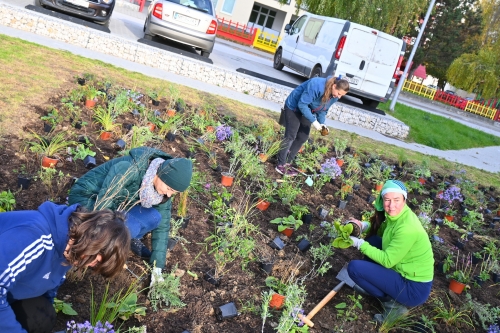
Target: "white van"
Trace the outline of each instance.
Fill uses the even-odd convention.
[[[286,66],[309,78],[319,76],[340,75],[351,83],[349,94],[359,98],[366,104],[372,107],[376,107],[378,103],[387,101],[395,87],[399,68],[403,59],[406,44],[403,40],[369,27],[340,19],[309,14],[304,14],[291,25],[284,27],[287,34],[281,41],[275,52],[273,68],[280,70]]]

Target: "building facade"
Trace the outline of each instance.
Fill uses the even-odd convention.
[[[217,15],[220,19],[229,20],[241,24],[245,24],[250,28],[258,28],[265,32],[279,36],[283,35],[286,24],[294,22],[304,11],[300,10],[297,16],[296,0],[288,0],[288,4],[282,5],[277,0],[261,0],[257,1],[241,0],[212,0]]]

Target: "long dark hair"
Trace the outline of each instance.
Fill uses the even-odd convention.
[[[69,239],[73,242],[67,254],[67,259],[70,264],[75,266],[78,270],[83,269],[96,260],[98,253],[102,257],[101,261],[93,266],[93,271],[107,278],[112,277],[122,271],[129,253],[130,245],[130,234],[128,229],[125,224],[125,215],[120,212],[114,212],[108,209],[98,211],[88,212],[80,207],[69,216]]]
[[[366,237],[367,238],[371,236],[376,235],[381,225],[385,220],[385,211],[375,211],[375,212],[370,219],[370,229]]]

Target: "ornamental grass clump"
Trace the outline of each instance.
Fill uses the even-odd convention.
[[[229,125],[225,125],[224,124],[217,126],[215,130],[215,133],[217,140],[222,141],[223,141],[231,137],[233,133],[232,129]]]

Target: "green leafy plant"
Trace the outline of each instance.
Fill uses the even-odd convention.
[[[151,302],[151,305],[154,311],[157,311],[160,307],[164,307],[166,309],[177,308],[181,308],[187,305],[180,300],[180,277],[176,277],[174,273],[178,266],[174,266],[171,272],[169,273],[162,274],[163,280],[153,284],[149,289],[148,293],[148,297]]]
[[[273,276],[269,276],[265,279],[265,283],[267,287],[271,288],[274,292],[279,294],[282,295],[286,295],[287,287],[288,287],[286,283],[285,283],[279,279]]]
[[[96,155],[96,152],[93,151],[85,145],[83,144],[78,144],[76,147],[76,148],[71,149],[71,154],[75,160],[81,159],[82,160],[86,158],[88,156],[92,156],[92,157]]]
[[[292,214],[297,220],[302,220],[302,217],[310,212],[309,208],[306,206],[300,205],[296,204],[298,205],[291,205],[290,210],[291,208]]]
[[[13,211],[16,203],[15,197],[13,193],[9,190],[5,191],[0,192],[0,212],[2,212]]]
[[[459,251],[458,251],[456,260],[454,265],[455,271],[448,275],[447,277],[455,280],[458,282],[466,284],[470,282],[472,276],[475,270],[475,266],[472,263],[471,258],[471,254],[463,255],[461,256]]]
[[[99,106],[94,110],[94,114],[93,118],[95,121],[95,123],[101,126],[101,132],[115,132],[120,126],[121,125],[115,123],[115,115],[114,117],[111,107],[105,108]]]
[[[58,124],[63,121],[63,116],[59,114],[58,110],[56,108],[52,108],[52,110],[45,116],[40,117],[41,120],[48,123],[52,126],[56,126]]]
[[[280,232],[288,228],[292,228],[296,230],[304,223],[300,220],[296,219],[293,215],[289,215],[288,217],[282,217],[271,220],[270,223],[274,224],[278,224],[278,231]]]
[[[104,95],[104,93],[100,91],[95,87],[92,85],[88,85],[85,87],[84,94],[85,98],[88,100],[95,100],[98,96],[103,95]]]
[[[362,310],[362,306],[361,302],[362,296],[360,295],[348,295],[351,304],[349,306],[346,302],[342,302],[336,305],[335,307],[337,311],[337,318],[342,318],[347,321],[355,321],[358,317],[357,310]]]
[[[303,277],[304,281],[307,278],[312,279],[318,276],[318,275],[322,276],[327,273],[332,266],[328,261],[334,254],[333,248],[329,245],[325,244],[321,244],[315,247],[311,247],[309,251],[312,257],[312,267],[310,271]]]
[[[279,197],[282,203],[286,205],[290,205],[294,201],[298,195],[302,193],[301,187],[299,181],[294,180],[290,177],[285,177],[282,183],[279,184],[276,191],[277,196]]]
[[[432,299],[432,310],[434,314],[433,319],[442,321],[448,326],[452,326],[459,327],[464,325],[469,326],[472,330],[474,326],[469,314],[470,314],[470,310],[466,308],[455,307],[446,294],[446,296],[448,305],[447,306],[441,297],[437,296]]]
[[[67,176],[60,170],[57,170],[53,168],[41,168],[38,175],[40,180],[45,187],[49,196],[49,200],[58,201],[59,196],[63,193],[64,188],[71,178]]]
[[[348,139],[335,138],[334,141],[334,145],[335,155],[337,159],[343,159],[344,157],[344,153],[347,147]]]
[[[277,193],[278,183],[269,179],[264,179],[261,184],[259,189],[256,193],[256,194],[258,198],[266,201],[271,203],[276,202],[276,201],[273,196]]]
[[[353,225],[350,223],[342,225],[338,220],[334,224],[338,237],[333,240],[332,245],[333,247],[338,248],[347,248],[351,246],[352,246],[353,242],[350,236],[353,230]]]
[[[107,304],[108,307],[113,308],[118,308],[118,318],[124,321],[128,320],[132,315],[136,318],[140,316],[146,316],[146,307],[137,304],[138,298],[137,293],[131,293],[118,303],[111,302]]]
[[[443,261],[443,269],[442,269],[445,274],[450,270],[450,268],[454,267],[455,264],[453,260],[453,256],[451,253],[447,255]]]
[[[66,148],[77,143],[71,140],[67,140],[65,133],[61,132],[55,135],[48,139],[41,136],[34,132],[31,133],[36,141],[29,142],[30,150],[35,153],[49,157],[53,157],[58,154],[63,152]]]
[[[56,312],[57,313],[61,312],[65,314],[65,315],[69,315],[74,316],[79,314],[72,308],[72,304],[71,303],[67,303],[62,300],[60,300],[56,298],[54,298],[54,302],[53,305]]]
[[[269,310],[269,305],[272,296],[271,291],[263,291],[262,294],[261,315],[262,320],[261,333],[264,333],[264,329],[267,318],[273,317]]]

